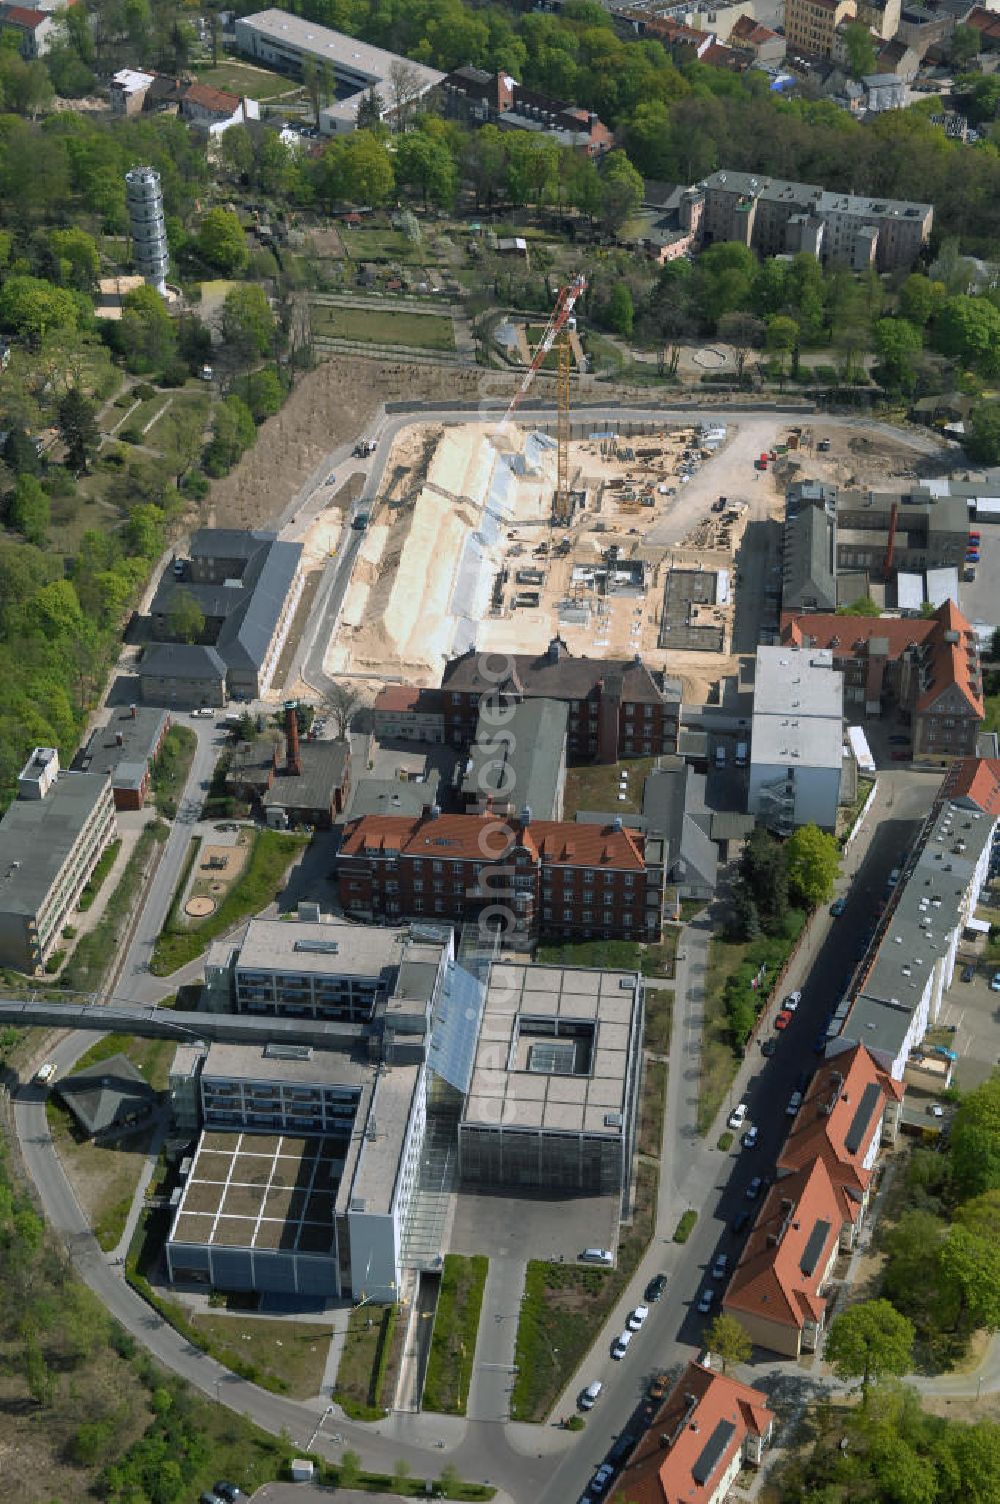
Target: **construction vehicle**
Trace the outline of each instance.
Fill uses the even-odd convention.
[[[375,440],[360,440],[355,446],[353,450],[354,457],[367,457],[374,453],[377,446]]]
[[[573,309],[587,287],[587,280],[581,273],[559,291],[555,306],[541,337],[530,365],[498,428],[498,433],[502,433],[510,422],[552,347],[557,345],[557,479],[553,510],[553,522],[558,525],[568,523],[571,511],[568,472],[568,457],[570,414],[570,381],[572,354],[568,336]]]

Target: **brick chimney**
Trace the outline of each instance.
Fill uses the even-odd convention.
[[[287,753],[285,770],[288,775],[301,776],[302,770],[297,713],[297,708],[295,702],[289,702],[286,706],[286,735]]]

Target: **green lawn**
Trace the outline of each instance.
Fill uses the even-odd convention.
[[[450,319],[437,315],[394,312],[389,308],[363,309],[317,305],[312,308],[313,331],[318,335],[364,342],[409,346],[414,348],[447,351],[455,350],[454,328]]]
[[[488,1264],[486,1256],[463,1256],[450,1254],[445,1256],[421,1408],[450,1414],[465,1415]]]
[[[227,60],[214,67],[197,69],[197,81],[227,92],[248,96],[259,101],[271,99],[281,94],[301,92],[295,80],[286,76],[233,60]]]
[[[95,866],[90,878],[83,888],[77,905],[78,911],[85,912],[91,908],[121,849],[121,839],[115,839],[105,850]]]
[[[382,1417],[386,1403],[392,1400],[384,1391],[387,1366],[399,1313],[398,1306],[368,1304],[351,1310],[333,1394],[334,1399],[352,1420],[374,1420]]]
[[[197,743],[196,735],[190,727],[174,724],[167,734],[153,768],[152,785],[157,810],[163,817],[172,819],[176,815],[177,803],[187,779]]]
[[[573,819],[579,810],[597,810],[617,814],[635,814],[641,811],[644,781],[657,762],[657,757],[643,757],[612,764],[587,764],[567,769],[564,803],[564,819]],[[624,770],[629,774],[626,800],[619,802],[618,797],[620,776]]]
[[[267,830],[255,831],[252,850],[242,873],[232,886],[214,913],[196,924],[185,923],[176,912],[176,900],[164,929],[156,940],[150,969],[155,975],[166,976],[203,953],[211,941],[246,917],[259,912],[272,902],[284,885],[288,867],[307,843],[306,838],[292,833]]]
[[[639,1113],[638,1152],[658,1159],[661,1151],[666,1097],[668,1064],[665,1060],[647,1060],[644,1069]]]
[[[656,1054],[665,1055],[669,1053],[671,1035],[674,994],[673,989],[647,987],[645,991],[645,1033],[644,1042],[645,1048]]]
[[[538,947],[535,959],[540,964],[595,968],[603,970],[623,970],[640,971],[644,977],[672,976],[673,961],[676,951],[678,930],[667,928],[661,943],[650,945],[638,941],[618,940],[604,940],[543,944]]]
[[[199,1313],[192,1317],[193,1327],[208,1340],[213,1356],[233,1370],[250,1368],[259,1375],[266,1374],[272,1382],[269,1386],[296,1399],[308,1399],[319,1394],[332,1333],[329,1325],[265,1319],[237,1314],[223,1316]]]
[[[72,954],[62,972],[58,985],[67,989],[83,992],[99,992],[112,960],[116,955],[125,924],[141,894],[145,877],[159,843],[166,839],[168,828],[162,821],[157,820],[143,828],[132,854],[107,902],[102,916],[93,929],[79,938]]]
[[[399,231],[372,225],[357,228],[343,227],[342,239],[349,257],[356,262],[370,262],[383,265],[393,265],[424,266],[435,258],[425,239],[417,244],[410,241]]]

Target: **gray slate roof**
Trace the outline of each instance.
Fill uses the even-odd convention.
[[[444,693],[461,691],[480,694],[517,689],[530,698],[542,696],[561,700],[590,697],[600,683],[621,675],[623,701],[638,703],[659,703],[665,700],[679,702],[681,693],[680,681],[665,679],[662,689],[650,669],[640,661],[596,659],[569,655],[564,643],[555,640],[543,654],[508,654],[512,668],[510,679],[499,685],[480,671],[481,655],[474,647],[445,666],[441,688]]]
[[[43,799],[15,799],[0,821],[0,911],[35,916],[109,782],[105,774],[63,771]]]
[[[126,1119],[150,1110],[159,1095],[124,1054],[120,1053],[81,1069],[59,1082],[55,1090],[66,1106],[89,1135],[100,1134]]]
[[[335,790],[342,785],[349,752],[347,741],[303,741],[300,745],[301,775],[285,773],[282,759],[273,784],[263,795],[263,805],[285,809],[327,810],[332,806]]]
[[[146,650],[139,668],[140,677],[173,678],[224,682],[226,674],[226,665],[215,648],[196,645],[168,643],[152,643]]]
[[[527,806],[535,819],[555,819],[561,758],[566,742],[569,712],[566,703],[541,697],[515,705],[499,726],[481,713],[462,785],[465,797],[485,799],[489,796],[504,806],[509,800],[519,812]]]
[[[245,606],[227,618],[220,632],[217,647],[228,666],[249,666],[256,670],[262,666],[278,620],[301,560],[302,544],[275,541],[270,547]]]

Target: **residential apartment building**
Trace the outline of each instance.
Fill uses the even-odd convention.
[[[989,871],[1000,806],[1000,761],[968,757],[950,767],[865,952],[830,1023],[830,1039],[864,1046],[894,1079],[901,1082],[910,1055],[939,1017],[944,994],[952,982],[960,937],[974,913]]]
[[[46,11],[13,4],[2,4],[0,8],[0,33],[5,33],[15,38],[20,55],[28,62],[47,54],[57,34],[56,18]]]
[[[756,651],[750,770],[747,808],[761,821],[783,835],[805,823],[829,830],[835,828],[843,770],[843,706],[844,680],[828,650],[813,649],[797,655],[788,648],[765,646]]]
[[[838,1196],[823,1158],[815,1157],[809,1165],[779,1178],[768,1192],[721,1303],[725,1313],[737,1319],[755,1344],[792,1359],[818,1350],[826,1324],[826,1292],[840,1246],[841,1230]]]
[[[832,192],[812,185],[724,169],[715,172],[695,186],[705,200],[701,222],[701,242],[736,241],[753,248],[762,257],[804,251],[815,254],[821,261],[847,265],[859,271],[873,265],[881,272],[910,268],[930,236],[934,208],[929,204]],[[802,0],[806,7],[841,19],[841,10],[854,0]]]
[[[522,85],[506,71],[491,73],[472,66],[462,66],[446,75],[441,82],[441,94],[446,114],[472,124],[493,123],[503,130],[524,130],[543,135],[560,145],[573,148],[597,160],[613,147],[613,134],[595,114]]]
[[[446,664],[441,684],[445,741],[453,745],[471,744],[475,738],[482,699],[499,709],[530,699],[547,698],[568,703],[567,758],[570,763],[585,761],[607,762],[676,751],[681,701],[680,683],[648,669],[637,655],[633,660],[606,660],[572,656],[560,638],[553,639],[542,655],[520,654],[507,655],[508,670],[498,682],[493,673],[494,659],[473,649]]]
[[[856,20],[885,42],[894,39],[899,27],[901,12],[901,0],[856,0]]]
[[[664,895],[664,848],[662,840],[625,829],[619,819],[603,826],[532,820],[527,812],[513,822],[473,814],[444,815],[433,809],[425,817],[367,816],[346,825],[337,864],[340,903],[346,913],[365,919],[424,917],[440,920],[474,921],[497,928],[515,942],[541,934],[579,938],[618,938],[656,941],[662,930]]]
[[[764,1393],[710,1368],[707,1360],[688,1363],[625,1464],[607,1497],[612,1504],[723,1504],[743,1465],[759,1466],[772,1439],[775,1419]]]
[[[440,690],[413,688],[402,685],[386,685],[377,693],[373,706],[373,731],[377,741],[403,740],[439,745],[444,739],[444,721]]]
[[[820,650],[830,653],[843,675],[847,714],[879,716],[895,714],[910,724],[914,756],[944,761],[973,755],[984,712],[982,672],[976,633],[952,601],[948,600],[928,618],[846,617],[816,613],[782,616],[782,641],[790,650],[811,653]]]
[[[60,772],[57,749],[35,747],[18,779],[18,795],[0,821],[0,964],[31,974],[40,973],[60,941],[61,933],[105,849],[116,836],[114,800],[108,776],[96,773]]]
[[[867,1219],[877,1157],[883,1143],[893,1144],[898,1136],[904,1089],[862,1044],[833,1048],[810,1082],[803,1102],[777,1160],[778,1179],[802,1171],[819,1158],[825,1165],[838,1202],[841,1249],[848,1250],[856,1246]]]
[[[143,808],[151,783],[153,768],[171,724],[170,715],[165,711],[132,706],[114,710],[106,726],[96,728],[74,763],[75,770],[109,776],[116,810]]]
[[[843,21],[856,18],[856,0],[785,0],[785,30],[788,47],[824,57],[832,56],[836,29]]]

